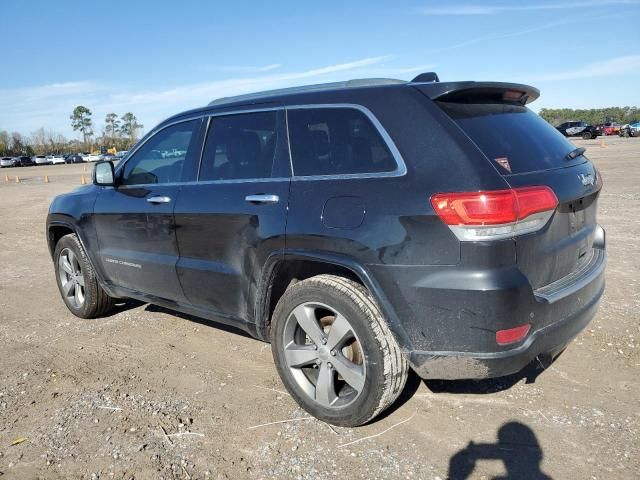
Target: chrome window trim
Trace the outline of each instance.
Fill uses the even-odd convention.
[[[144,145],[157,134],[165,129],[178,124],[200,119],[207,118],[207,125],[200,152],[198,168],[198,177],[199,177],[206,141],[213,118],[225,116],[272,111],[284,110],[285,116],[286,139],[291,173],[291,177],[255,178],[241,179],[214,180],[160,183],[122,185],[117,187],[125,189],[153,186],[169,186],[237,183],[281,181],[335,180],[350,179],[385,178],[401,177],[407,174],[407,169],[403,158],[389,134],[374,114],[367,108],[360,104],[344,103],[331,103],[323,104],[306,104],[281,106],[261,108],[240,108],[228,111],[203,112],[198,115],[174,121],[149,132],[144,140],[135,146],[116,169],[117,177],[126,164],[135,154]],[[317,108],[353,108],[363,113],[371,122],[381,136],[383,141],[391,153],[396,163],[396,169],[389,172],[361,173],[329,175],[318,175],[296,176],[294,168],[290,141],[288,111],[298,109],[314,109]]]
[[[159,133],[167,128],[174,126],[181,123],[184,123],[196,120],[201,120],[206,116],[202,114],[195,116],[178,120],[167,124],[150,131],[127,155],[126,158],[120,161],[115,170],[115,177],[117,178],[126,165],[137,152],[143,146],[152,138]],[[123,188],[127,186],[132,187],[136,187],[154,185],[169,185],[169,183],[149,183],[147,184],[135,184],[118,186],[118,188]],[[170,182],[174,184],[178,182]]]
[[[284,111],[284,106],[278,106],[276,107],[255,108],[241,109],[242,108],[229,111],[219,112],[209,112],[203,115],[208,117],[208,121],[207,126],[203,140],[203,144],[198,167],[198,174],[195,183],[198,184],[212,184],[235,183],[264,182],[283,179],[290,180],[290,177],[264,177],[241,179],[211,180],[199,180],[203,157],[209,131],[212,126],[212,119],[216,117],[222,117],[236,115],[255,113],[260,113],[274,111]],[[182,184],[189,184],[192,182],[185,182]],[[276,128],[278,127],[276,121]]]
[[[135,155],[137,151],[156,135],[165,129],[178,124],[196,120],[207,119],[207,125],[201,148],[198,167],[198,178],[200,173],[201,164],[207,137],[212,118],[215,117],[261,112],[284,110],[284,106],[276,106],[278,107],[254,108],[248,108],[246,109],[240,108],[228,111],[208,112],[202,112],[197,115],[174,121],[150,131],[143,139],[143,141],[139,142],[116,167],[115,171],[116,177],[119,176],[121,171],[129,160]],[[181,185],[197,183],[197,179],[196,182],[181,182],[140,184],[124,185],[118,186],[118,188],[133,187],[139,187],[156,185]],[[214,181],[217,183],[224,182],[257,181],[261,179],[234,179],[232,180],[226,180]]]
[[[135,189],[153,186],[165,186],[169,187],[182,186],[192,186],[214,184],[248,183],[286,182],[288,182],[292,179],[289,177],[274,177],[270,178],[244,179],[215,180],[199,181],[172,182],[157,184],[146,184],[126,185],[118,186],[117,189]],[[103,187],[106,188],[115,188],[113,187]]]
[[[290,105],[285,107],[285,111],[300,109],[337,108],[350,108],[358,110],[368,118],[376,129],[389,150],[396,163],[396,169],[388,172],[361,173],[343,174],[313,175],[304,175],[296,176],[293,163],[291,147],[289,143],[289,152],[291,164],[292,178],[293,181],[321,180],[381,178],[400,177],[407,174],[407,169],[403,158],[389,134],[374,114],[367,108],[360,104],[342,103],[316,104]],[[290,141],[289,132],[288,114],[287,117],[287,140]]]
[[[226,111],[208,112],[202,115],[204,116],[215,117],[224,116],[237,115],[245,113],[259,113],[263,112],[283,110],[286,107],[282,106],[278,106],[274,107],[252,108],[251,107],[244,109],[240,108],[232,110]]]

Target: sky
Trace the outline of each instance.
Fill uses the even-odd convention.
[[[27,136],[41,127],[77,139],[68,119],[75,105],[86,105],[93,113],[94,131],[102,130],[105,114],[133,112],[147,130],[174,113],[203,105],[219,97],[284,87],[370,77],[388,77],[409,80],[424,71],[436,71],[441,80],[511,81],[532,84],[541,90],[541,96],[531,108],[589,108],[632,105],[640,106],[640,0],[555,0],[531,2],[479,1],[374,2],[370,1],[227,1],[65,0],[51,1],[18,0],[2,3],[2,60],[0,64],[0,130],[17,131]]]

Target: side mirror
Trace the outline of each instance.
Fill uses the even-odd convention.
[[[114,164],[110,161],[98,161],[95,165],[93,171],[93,184],[101,186],[114,186],[115,182]]]

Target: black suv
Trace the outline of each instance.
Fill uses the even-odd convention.
[[[50,208],[46,229],[59,289],[68,309],[83,319],[106,314],[116,298],[130,297],[237,327],[271,344],[276,366],[288,391],[306,410],[325,421],[339,425],[362,425],[390,406],[402,391],[410,367],[422,378],[448,379],[497,377],[520,371],[535,360],[548,365],[593,318],[604,289],[605,236],[595,217],[601,178],[592,163],[561,134],[525,106],[540,93],[527,85],[486,82],[440,82],[427,75],[410,82],[394,80],[359,80],[226,98],[167,119],[146,135],[116,169],[111,162],[97,162],[92,184],[56,198]]]
[[[572,121],[563,123],[557,126],[556,129],[561,132],[564,136],[568,137],[579,136],[584,139],[593,139],[597,137],[600,133],[598,132],[597,128],[585,122],[579,121]]]

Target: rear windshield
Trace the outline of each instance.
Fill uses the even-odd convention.
[[[569,162],[566,155],[577,148],[552,126],[526,107],[507,104],[467,104],[444,102],[436,103],[452,118],[488,158],[495,163],[498,170],[505,175],[531,172],[566,167],[585,162],[585,157],[579,156]]]

